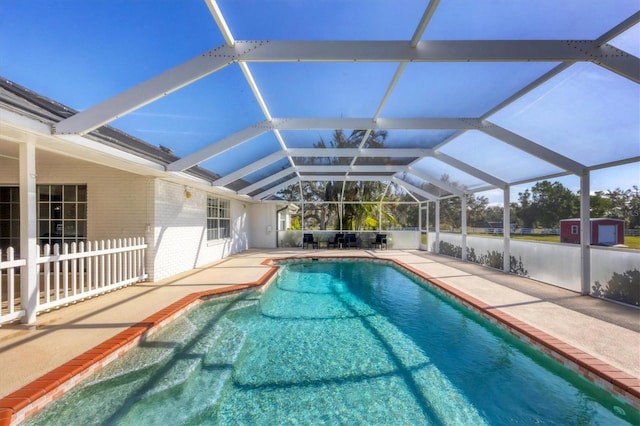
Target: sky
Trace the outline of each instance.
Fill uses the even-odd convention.
[[[27,88],[80,111],[109,98],[224,43],[224,39],[203,0],[0,0],[0,75]],[[640,154],[640,85],[593,64],[579,62],[491,116],[488,120],[588,166]],[[273,0],[219,0],[219,5],[236,40],[410,40],[428,0]],[[595,38],[640,9],[639,0],[539,0],[531,3],[508,0],[442,0],[423,36],[423,40],[476,39],[555,39],[570,40]],[[264,115],[238,65],[234,64],[114,121],[109,124],[150,143],[171,148],[177,156],[184,156],[265,119]],[[376,111],[397,68],[397,63],[257,63],[248,65],[273,117],[371,117]],[[477,117],[558,64],[550,62],[512,63],[414,63],[408,64],[382,112],[380,117]],[[510,182],[559,170],[550,165],[477,131],[468,131],[440,150]],[[217,173],[227,173],[281,149],[274,135],[269,133],[201,164]],[[640,163],[592,172],[591,191],[630,187],[640,184]],[[432,147],[452,132],[434,131],[389,131],[388,145]],[[610,41],[614,46],[639,57],[640,53],[640,24]],[[282,134],[289,146],[310,146],[322,136],[317,132]],[[415,167],[437,177],[450,171],[446,165],[429,158]],[[486,184],[461,173],[460,182],[472,189]],[[557,180],[577,192],[579,179],[572,175]],[[491,191],[491,202],[501,202],[503,196]]]

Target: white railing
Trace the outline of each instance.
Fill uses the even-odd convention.
[[[15,259],[14,250],[11,246],[6,250],[6,260],[2,261],[3,255],[0,251],[0,324],[13,321],[25,315],[24,309],[16,309],[20,305],[18,296],[20,290],[16,291],[15,268],[26,265],[25,259]]]
[[[50,246],[38,247],[39,256],[36,261],[37,312],[46,311],[114,290],[146,279],[145,262],[145,254],[147,246],[142,237],[124,239],[90,242],[84,242]],[[24,309],[15,310],[17,306],[29,306],[29,303],[20,303],[20,285],[13,268],[27,264],[23,259],[13,260],[13,249],[7,251],[7,261],[0,263],[0,319],[0,323],[8,322],[25,315]],[[6,297],[1,295],[4,289]]]

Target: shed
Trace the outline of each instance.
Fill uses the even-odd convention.
[[[624,244],[624,220],[608,218],[590,218],[591,228],[591,244],[598,245],[609,245]],[[574,218],[572,219],[565,219],[560,221],[560,232],[561,242],[569,243],[580,244],[580,218]]]

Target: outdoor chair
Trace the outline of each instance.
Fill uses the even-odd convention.
[[[345,237],[344,247],[349,248],[351,247],[358,248],[359,244],[355,233],[347,233]]]
[[[382,249],[384,245],[385,250],[387,247],[387,238],[386,234],[377,234],[376,237],[375,241],[373,243],[373,247],[375,248],[379,246],[380,248],[381,249]]]
[[[331,248],[331,247],[335,248],[339,248],[342,243],[343,245],[344,239],[344,234],[340,233],[336,233],[332,242],[330,239],[327,244],[327,248]]]
[[[313,248],[318,248],[318,241],[314,239],[313,234],[304,234],[303,237],[303,245],[302,243],[303,248],[308,248],[310,244]]]

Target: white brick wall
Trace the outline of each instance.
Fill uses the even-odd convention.
[[[88,195],[88,240],[96,240],[144,236],[149,247],[147,254],[147,272],[152,280],[157,281],[245,250],[249,247],[248,230],[248,204],[231,200],[231,239],[208,242],[206,238],[206,204],[207,196],[205,192],[189,188],[190,198],[185,197],[185,186],[134,174],[83,161],[44,152],[38,150],[36,164],[38,184],[86,184]],[[0,185],[19,185],[18,161],[0,157]]]
[[[148,254],[155,257],[153,264],[153,276],[156,281],[223,258],[248,248],[247,227],[247,211],[246,204],[231,200],[231,235],[229,239],[208,242],[206,233],[207,193],[191,188],[187,189],[191,194],[190,198],[185,197],[185,186],[158,180],[156,186],[154,240],[155,251]]]
[[[147,197],[153,189],[152,182],[149,178],[102,166],[38,151],[36,164],[37,184],[87,184],[88,209],[87,216],[88,221],[87,238],[93,240],[146,236],[147,226],[152,220],[152,204],[147,202]],[[0,185],[19,185],[18,161],[0,158]]]

